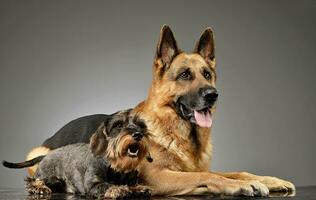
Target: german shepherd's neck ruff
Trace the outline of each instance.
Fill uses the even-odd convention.
[[[214,44],[213,33],[210,28],[206,29],[201,36],[192,54],[188,54],[183,52],[177,47],[177,43],[171,30],[168,26],[164,26],[161,31],[156,54],[153,66],[153,81],[150,89],[148,98],[135,108],[135,112],[139,112],[144,119],[154,137],[152,140],[169,154],[173,161],[161,161],[163,166],[167,165],[170,169],[184,171],[208,171],[212,154],[212,147],[210,133],[210,129],[212,122],[215,109],[214,105],[217,99],[218,94],[215,85],[216,76],[215,69]]]

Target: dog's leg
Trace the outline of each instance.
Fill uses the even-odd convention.
[[[96,167],[92,164],[88,168],[85,173],[84,178],[84,182],[83,184],[85,189],[90,197],[101,198],[117,199],[118,198],[126,198],[130,197],[132,192],[128,187],[129,186],[116,186],[107,182],[107,178],[103,175],[107,173],[106,170],[106,166]],[[98,176],[101,175],[103,176]]]
[[[111,184],[107,182],[104,180],[102,180],[96,176],[90,176],[88,181],[85,182],[85,187],[87,188],[88,192],[88,196],[99,198],[119,199],[132,198],[141,197],[142,199],[150,197],[151,193],[151,189],[149,187],[145,186],[135,186],[119,185],[121,186]]]
[[[258,181],[267,186],[270,192],[288,192],[295,191],[295,187],[292,183],[275,177],[267,176],[260,176],[256,175],[246,172],[213,172],[219,175],[223,176],[227,178],[238,180],[254,180]]]
[[[149,198],[151,196],[152,190],[150,187],[141,185],[138,185],[134,186],[129,186],[129,187],[132,192],[132,198],[143,198],[141,199]]]
[[[229,179],[219,175],[208,172],[182,172],[167,170],[168,169],[162,170],[153,170],[148,171],[143,177],[145,183],[152,187],[154,195],[168,195],[172,196],[175,195],[196,194],[200,194],[205,192],[209,193],[226,195],[230,195],[263,196],[267,196],[269,192],[267,187],[261,183],[257,181],[249,180],[239,180]]]
[[[55,176],[50,176],[43,179],[43,180],[46,186],[50,188],[51,189],[53,193],[65,193],[66,191],[66,182],[62,179]]]
[[[107,199],[128,199],[133,197],[133,191],[128,187],[130,186],[124,185],[113,185],[109,188],[108,188],[104,195],[104,198]]]
[[[115,185],[104,182],[103,183],[99,183],[94,185],[90,190],[88,194],[91,197],[107,199],[125,199],[137,197],[149,197],[150,195],[149,190],[135,186],[136,187],[130,187],[126,185]]]
[[[88,192],[88,196],[99,198],[107,198],[114,199],[121,198],[119,199],[128,198],[132,198],[137,197],[146,198],[150,197],[151,193],[151,189],[149,187],[145,186],[137,185],[139,186],[133,186],[121,185],[119,186],[111,184],[106,181],[104,176],[99,177],[99,176],[95,174],[105,174],[103,173],[93,173],[96,172],[94,168],[90,167],[90,171],[88,169],[85,175],[85,179],[84,186]],[[96,171],[99,172],[101,171]]]
[[[47,186],[43,180],[29,177],[26,177],[25,182],[26,180],[26,188],[27,192],[31,194],[42,195],[50,195],[52,193],[51,189]]]
[[[147,187],[145,187],[139,186],[141,187],[136,186],[118,185],[113,185],[107,189],[104,195],[104,198],[107,199],[120,199],[139,198],[146,199],[150,197],[150,193]]]
[[[113,185],[105,182],[103,183],[97,183],[92,186],[89,190],[88,195],[92,197],[98,198],[102,198],[105,194],[108,189]]]

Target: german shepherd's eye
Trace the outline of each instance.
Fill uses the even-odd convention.
[[[212,77],[211,73],[209,71],[205,70],[204,69],[203,74],[204,78],[208,80],[210,80]]]
[[[176,79],[179,80],[191,80],[192,79],[192,75],[190,71],[188,69],[186,70],[185,71],[180,73],[177,77]]]

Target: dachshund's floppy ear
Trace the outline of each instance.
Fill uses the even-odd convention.
[[[108,142],[106,134],[106,130],[105,123],[102,123],[94,134],[91,136],[90,141],[90,146],[91,152],[92,152],[94,156],[102,156],[106,153],[107,145],[108,147]]]

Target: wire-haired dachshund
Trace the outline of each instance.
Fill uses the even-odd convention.
[[[138,164],[143,161],[146,156],[148,161],[152,161],[148,154],[147,139],[148,135],[146,126],[144,122],[135,116],[129,116],[126,112],[116,114],[106,122],[102,123],[90,139],[90,144],[80,143],[68,145],[54,150],[43,156],[35,173],[34,177],[30,177],[26,179],[28,192],[35,194],[49,194],[53,192],[62,192],[79,194],[93,197],[108,198],[150,197],[150,188],[139,185],[138,172]]]

